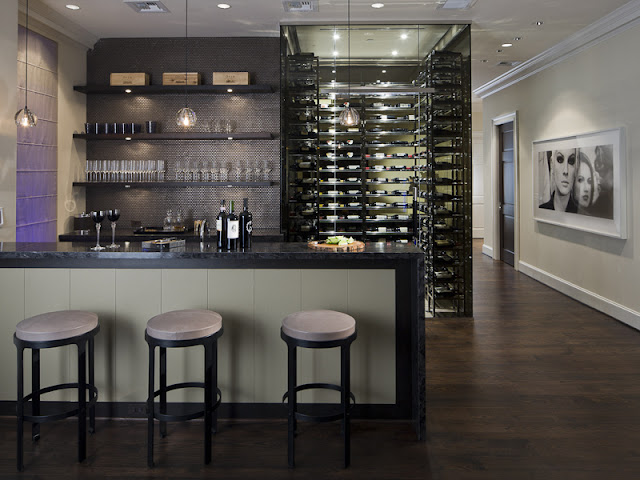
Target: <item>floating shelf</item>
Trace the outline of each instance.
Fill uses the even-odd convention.
[[[109,187],[120,186],[126,188],[140,188],[163,187],[173,188],[186,187],[197,187],[201,186],[214,187],[261,187],[279,185],[278,181],[246,181],[234,182],[230,181],[220,182],[194,182],[172,181],[165,181],[163,182],[73,182],[73,186],[96,187]]]
[[[228,133],[188,132],[168,132],[166,133],[155,133],[149,134],[145,133],[125,134],[86,134],[74,133],[73,138],[89,140],[93,141],[97,140],[102,141],[109,140],[134,141],[181,140],[231,140],[235,141],[242,140],[269,140],[273,139],[273,134],[268,132],[238,132]]]
[[[185,90],[185,85],[158,85],[136,86],[116,86],[94,85],[87,85],[85,86],[73,86],[74,90],[81,93],[90,94],[123,94],[138,95],[161,94],[184,94]],[[228,95],[239,94],[268,93],[273,93],[273,88],[269,85],[188,85],[187,91],[193,93],[216,94],[224,94]],[[124,90],[131,90],[130,94]],[[232,92],[227,91],[232,88]]]

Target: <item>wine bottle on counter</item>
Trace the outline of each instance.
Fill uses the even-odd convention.
[[[225,200],[221,200],[220,212],[216,218],[217,242],[217,246],[218,250],[224,250],[227,246],[227,215],[225,205]]]
[[[240,237],[239,241],[241,249],[247,249],[251,248],[252,232],[252,215],[248,209],[248,198],[243,198],[243,211],[239,214]]]
[[[234,210],[234,203],[235,202],[231,201],[230,206],[230,211],[227,218],[227,250],[232,251],[236,251],[238,246],[239,230],[239,223],[238,216],[235,215]]]

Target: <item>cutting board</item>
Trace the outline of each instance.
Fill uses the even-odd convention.
[[[354,241],[353,243],[345,245],[329,244],[322,242],[315,241],[311,241],[307,243],[309,247],[315,249],[332,252],[352,252],[363,251],[365,247],[364,243],[360,241]]]

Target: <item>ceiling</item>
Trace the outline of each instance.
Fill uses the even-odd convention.
[[[523,62],[546,50],[626,3],[628,0],[476,0],[468,10],[454,10],[437,8],[439,1],[381,0],[386,6],[377,9],[370,6],[377,0],[351,0],[351,21],[354,28],[359,24],[387,24],[470,23],[472,48],[472,89],[477,88],[509,70],[510,66],[500,66],[499,62]],[[98,38],[125,37],[180,37],[185,35],[185,0],[161,0],[171,13],[137,13],[121,0],[30,0],[30,14],[37,20],[58,28],[72,38],[90,47]],[[281,0],[189,0],[189,37],[279,36],[279,24],[341,24],[347,21],[347,0],[318,0],[319,8],[317,12],[301,13],[285,13]],[[358,48],[367,48],[381,56],[388,55],[391,50],[374,41],[359,46],[354,44],[353,56]],[[232,7],[223,11],[215,6],[223,1]],[[81,7],[74,12],[64,7],[71,2]],[[513,47],[500,47],[505,42],[513,43]],[[25,0],[19,0],[23,12]]]

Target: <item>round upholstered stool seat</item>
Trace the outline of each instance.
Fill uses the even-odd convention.
[[[146,331],[149,336],[161,340],[192,340],[211,336],[222,329],[222,316],[215,311],[191,309],[192,310],[180,310],[167,312],[156,316],[152,318],[148,321]]]
[[[16,325],[16,337],[24,341],[37,342],[43,342],[67,339],[82,335],[95,329],[98,325],[98,315],[92,312],[76,310],[65,311],[49,312],[25,319]]]
[[[330,310],[310,310],[308,311],[302,311],[291,314],[284,318],[282,325],[282,332],[286,335],[296,339],[317,342],[328,342],[347,338],[354,334],[356,329],[356,323],[354,318],[344,313]]]

